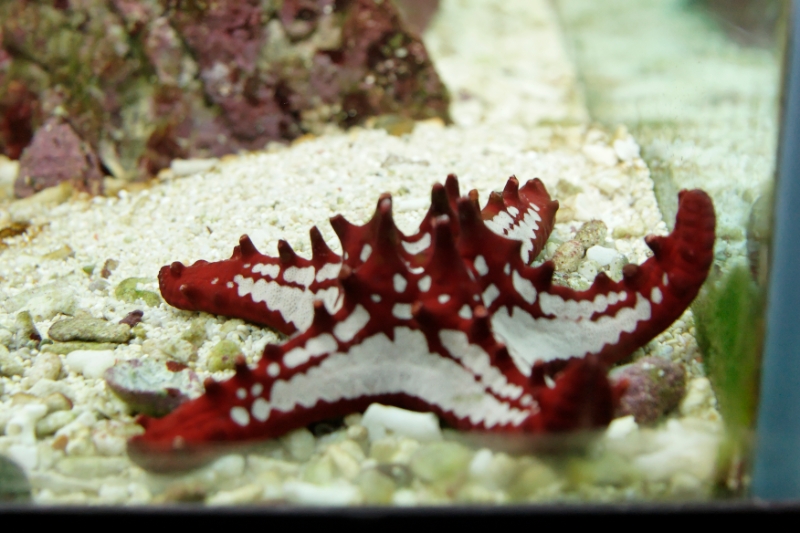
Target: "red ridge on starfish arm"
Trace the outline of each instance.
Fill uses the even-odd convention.
[[[503,194],[504,208],[495,198],[481,213],[475,193],[459,199],[457,180],[451,175],[444,186],[433,186],[431,208],[413,237],[405,237],[393,224],[390,195],[381,196],[374,217],[364,226],[355,226],[338,217],[331,221],[346,253],[334,279],[316,275],[337,259],[325,246],[308,261],[283,251],[279,260],[260,255],[245,238],[227,262],[163,268],[159,280],[168,302],[184,296],[191,306],[247,318],[260,309],[272,322],[278,314],[287,326],[293,310],[271,304],[272,281],[289,295],[309,294],[311,311],[303,329],[281,345],[269,345],[253,370],[240,360],[234,376],[225,382],[206,381],[206,394],[182,405],[162,419],[139,417],[146,433],[129,441],[129,455],[143,467],[159,470],[191,466],[213,454],[213,444],[273,438],[313,422],[362,410],[374,401],[434,413],[456,429],[532,433],[606,426],[621,390],[611,386],[606,377],[608,364],[625,356],[669,325],[687,307],[707,275],[713,253],[714,213],[710,198],[700,190],[681,193],[675,230],[667,237],[647,238],[655,254],[640,267],[630,268],[618,284],[601,274],[589,290],[578,292],[552,284],[552,263],[530,268],[526,263],[540,249],[552,227],[555,207],[538,179],[520,188],[513,177]],[[494,221],[522,240],[512,240],[495,233],[484,220]],[[314,298],[323,282],[336,290],[336,299]],[[307,269],[313,265],[311,272],[284,275],[288,268]],[[212,290],[199,289],[198,282],[210,284]]]

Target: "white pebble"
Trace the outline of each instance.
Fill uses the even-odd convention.
[[[606,266],[610,264],[621,256],[621,254],[615,250],[596,245],[589,248],[586,252],[586,258],[587,258],[595,262],[600,267]]]
[[[611,439],[621,439],[635,432],[638,428],[633,415],[629,415],[615,419],[610,423],[605,433],[606,438]]]
[[[206,171],[214,167],[220,161],[215,158],[210,158],[208,159],[175,159],[171,162],[170,167],[175,176],[181,177],[199,173]]]
[[[298,481],[288,481],[283,485],[285,496],[288,500],[295,503],[314,505],[343,506],[358,503],[361,495],[357,488],[348,484],[338,484],[330,486],[320,486],[309,483]]]
[[[387,429],[395,434],[405,436],[421,442],[441,441],[442,437],[438,419],[433,413],[420,413],[375,403],[370,405],[364,414],[361,424],[368,429],[371,442],[385,437]]]
[[[77,350],[70,353],[66,356],[66,363],[69,369],[82,374],[88,378],[100,378],[106,370],[114,365],[115,361],[115,356],[113,350]]]

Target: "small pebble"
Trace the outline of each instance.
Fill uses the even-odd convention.
[[[163,362],[148,358],[117,362],[114,366],[107,369],[103,375],[109,389],[135,412],[147,414],[156,417],[164,416],[189,398],[200,382],[195,373],[187,369],[173,371]]]
[[[411,470],[419,479],[428,482],[450,481],[463,475],[468,471],[468,467],[472,458],[472,452],[459,443],[442,441],[431,443],[421,447],[411,458],[410,465]]]
[[[101,319],[91,318],[71,318],[54,322],[48,331],[48,335],[51,339],[62,342],[75,341],[81,341],[111,343],[126,343],[131,337],[131,327],[127,324],[113,324]]]
[[[43,379],[58,380],[62,369],[62,363],[60,357],[53,353],[43,352],[36,356],[33,366],[26,372],[26,378],[32,384]]]
[[[150,307],[157,307],[161,302],[161,297],[154,292],[146,290],[139,289],[137,285],[153,281],[148,278],[127,278],[121,282],[116,286],[114,294],[116,298],[122,301],[133,303],[141,300]]]
[[[290,502],[311,505],[342,506],[355,504],[361,502],[361,493],[357,488],[351,485],[342,483],[324,487],[305,482],[297,481],[287,481],[284,485],[284,492],[286,497]]]
[[[554,253],[552,260],[557,271],[566,273],[575,271],[580,264],[584,253],[584,248],[577,240],[569,240],[560,245]]]
[[[595,262],[600,267],[608,266],[613,262],[621,257],[621,254],[615,250],[597,245],[593,245],[586,250],[586,257]]]
[[[307,428],[301,428],[287,434],[280,439],[283,445],[289,453],[291,457],[298,461],[303,462],[308,460],[314,452],[315,442],[313,434]]]
[[[438,419],[433,413],[421,413],[374,403],[368,407],[363,416],[361,423],[369,432],[370,440],[374,441],[383,438],[388,430],[395,434],[412,438],[420,442],[442,441],[442,436]]]
[[[41,342],[42,338],[35,326],[31,313],[27,311],[21,311],[15,317],[13,346],[17,348],[24,348],[22,347],[35,348]]]
[[[102,377],[105,371],[113,366],[115,362],[115,355],[113,351],[109,350],[100,351],[84,350],[77,350],[70,353],[66,356],[66,364],[69,369],[79,373],[88,378],[98,378]]]
[[[370,468],[361,472],[356,479],[355,482],[363,494],[365,503],[370,504],[378,504],[382,505],[391,503],[396,486],[393,479],[374,468]]]
[[[60,429],[77,417],[73,411],[56,411],[48,415],[36,422],[35,428],[35,432],[38,438],[41,438],[55,434]]]
[[[15,353],[10,353],[8,349],[4,345],[0,345],[0,375],[8,377],[23,374],[25,369],[23,363],[22,358]]]
[[[637,424],[653,424],[663,416],[676,408],[684,395],[685,387],[685,371],[682,364],[673,362],[671,360],[655,356],[648,356],[630,364],[615,368],[610,374],[611,380],[615,382],[627,380],[628,386],[621,398],[615,417],[633,415]]]
[[[604,243],[609,229],[603,221],[594,219],[584,223],[575,235],[574,240],[578,241],[583,247],[585,249]]]
[[[209,371],[214,372],[233,369],[235,365],[236,357],[242,353],[241,347],[234,341],[228,339],[224,339],[211,348],[206,364]]]

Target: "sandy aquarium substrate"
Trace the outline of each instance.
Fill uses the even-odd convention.
[[[709,496],[722,426],[708,380],[702,374],[690,311],[640,352],[682,362],[687,372],[686,393],[678,409],[655,427],[638,427],[631,416],[618,419],[580,453],[562,456],[511,453],[477,445],[447,430],[424,441],[367,427],[358,413],[345,418],[344,426],[314,433],[305,428],[243,453],[228,453],[205,467],[184,474],[162,475],[145,472],[126,458],[125,440],[141,431],[128,406],[109,391],[101,374],[116,361],[138,359],[173,360],[188,365],[199,378],[191,393],[200,395],[204,378],[226,379],[232,371],[209,371],[211,350],[225,339],[237,343],[251,365],[267,343],[281,341],[277,333],[233,319],[177,310],[160,301],[126,301],[117,290],[122,282],[137,277],[136,290],[158,293],[156,275],[163,264],[226,259],[241,235],[247,233],[260,251],[275,255],[278,239],[286,239],[300,255],[310,255],[308,230],[316,224],[333,250],[341,251],[327,220],[337,213],[360,225],[372,215],[380,192],[392,193],[396,222],[403,232],[412,232],[429,206],[431,185],[455,172],[464,191],[477,188],[483,201],[514,173],[521,183],[538,176],[560,205],[556,227],[544,252],[547,259],[586,222],[599,218],[610,230],[602,246],[618,259],[606,268],[583,258],[572,273],[558,275],[558,282],[587,288],[597,271],[645,261],[649,254],[643,236],[668,232],[655,200],[648,168],[639,156],[639,147],[623,126],[610,132],[588,123],[549,2],[516,0],[497,10],[494,2],[443,2],[442,13],[425,39],[452,93],[470,94],[453,104],[453,126],[434,121],[418,123],[413,133],[397,137],[380,130],[356,129],[211,162],[178,162],[147,188],[94,199],[62,190],[42,192],[30,200],[0,203],[0,222],[28,221],[28,232],[4,240],[0,258],[0,451],[23,467],[32,485],[34,502],[42,504],[140,504],[190,501],[216,505],[268,502],[339,505],[381,503],[396,505],[650,499],[695,499]],[[68,317],[95,317],[115,323],[137,309],[144,314],[130,341],[65,355],[48,350],[47,333],[55,322]],[[452,28],[506,24],[508,33],[486,32],[480,46]],[[13,179],[14,165],[6,160],[0,167],[4,187]],[[31,325],[46,339],[40,344],[24,341]],[[508,45],[515,39],[548,53],[522,55],[530,47]],[[542,30],[532,35],[530,23]]]

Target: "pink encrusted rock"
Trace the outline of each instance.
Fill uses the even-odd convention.
[[[633,415],[638,424],[652,424],[676,408],[685,392],[685,370],[681,364],[662,357],[650,356],[638,360],[633,363],[616,368],[610,374],[612,381],[619,383],[626,379],[628,386],[620,401],[614,416],[622,416]]]
[[[19,197],[25,197],[37,192],[65,181],[71,181],[76,189],[96,194],[102,190],[102,174],[97,157],[92,148],[81,140],[70,125],[55,118],[50,120],[38,130],[31,143],[22,154],[18,176],[14,186],[14,192]]]

